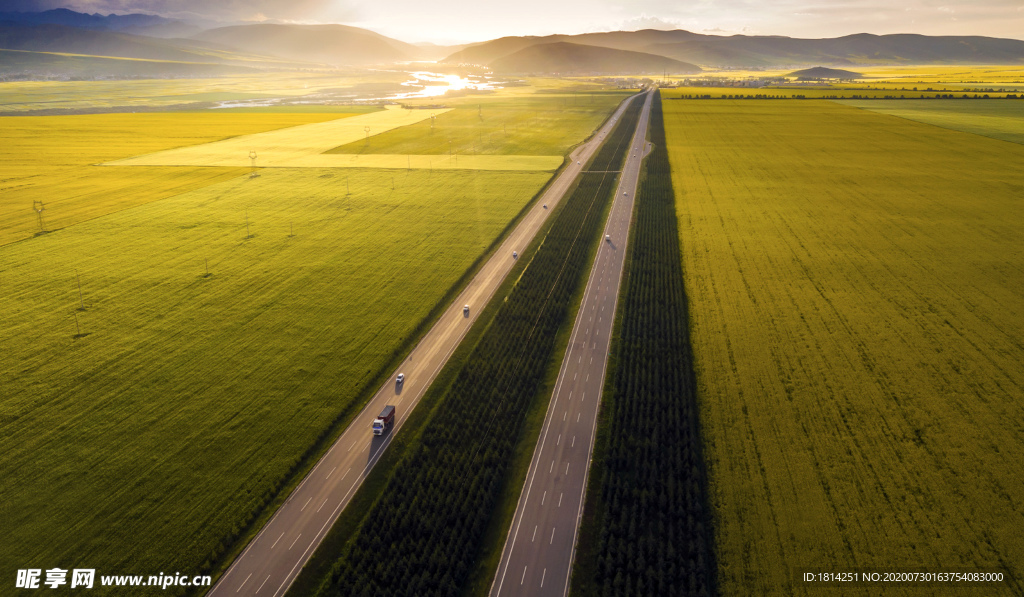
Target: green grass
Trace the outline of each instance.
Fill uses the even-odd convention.
[[[982,591],[994,595],[1022,594],[1024,487],[1019,478],[1024,456],[1024,277],[1023,146],[824,102],[665,101],[664,107],[690,313],[701,420],[709,471],[721,594],[820,594],[795,578],[798,567],[845,569],[852,567],[1004,568],[1015,580]],[[941,591],[890,585],[885,595],[922,594]],[[853,595],[879,594],[880,588],[859,587],[841,591]]]
[[[0,553],[0,569],[88,564],[104,571],[196,570],[218,558],[289,479],[300,457],[337,418],[354,407],[354,396],[402,346],[439,299],[550,176],[546,174],[390,172],[391,171],[267,170],[259,179],[239,178],[107,216],[0,249],[0,387],[5,388],[0,407],[0,474],[6,481],[0,516],[8,529]],[[81,312],[76,275],[80,276],[85,310]],[[346,177],[350,177],[351,196],[344,195]],[[246,209],[252,236],[246,239]]]
[[[596,129],[609,113],[628,94],[610,93],[596,93],[573,96],[535,95],[486,97],[443,102],[456,109],[419,123],[370,137],[367,141],[356,141],[333,149],[325,153],[359,154],[448,155],[450,151],[458,154],[527,155],[564,155],[569,149]]]
[[[848,100],[841,103],[880,113],[950,129],[971,133],[1024,145],[1024,101],[946,101],[924,100],[900,101],[891,100],[875,101]]]

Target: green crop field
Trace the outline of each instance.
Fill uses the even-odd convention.
[[[549,173],[270,169],[255,179],[242,176],[93,219],[40,237],[0,247],[0,478],[4,479],[0,513],[4,526],[0,565],[5,570],[44,566],[92,566],[102,573],[192,572],[216,562],[291,474],[297,461],[338,418],[349,412],[360,389],[399,351],[437,302],[549,178]]]
[[[722,594],[819,594],[795,576],[800,566],[834,571],[855,568],[1002,568],[1016,580],[979,590],[987,595],[1022,595],[1024,492],[1020,469],[1024,456],[1024,222],[1020,202],[1024,189],[1024,147],[828,102],[724,101],[664,101],[665,121],[676,195],[694,354]],[[929,594],[927,589],[888,585],[884,595]],[[844,589],[843,594],[875,595],[881,588]]]
[[[44,110],[89,110],[119,108],[123,110],[149,110],[207,102],[264,98],[297,98],[305,95],[336,92],[378,96],[410,91],[400,84],[409,78],[407,74],[397,71],[360,72],[351,74],[307,72],[269,71],[253,75],[231,75],[203,78],[109,80],[61,81],[11,81],[0,84],[0,112],[17,113]]]
[[[628,94],[624,92],[582,92],[577,94],[502,94],[473,98],[443,99],[444,105],[455,108],[445,113],[438,109],[435,119],[428,118],[415,124],[336,147],[326,153],[357,154],[441,155],[500,155],[561,156],[595,130],[604,119]],[[424,112],[431,113],[430,108],[422,108]]]
[[[898,117],[942,127],[976,134],[1024,145],[1024,101],[935,101],[929,100],[895,101],[891,100],[871,101],[843,100],[844,104]]]
[[[103,168],[94,164],[177,147],[198,145],[230,137],[342,118],[353,115],[340,106],[335,113],[274,114],[177,113],[107,114],[60,116],[0,117],[0,198],[0,245],[30,237],[40,229],[33,202],[42,201],[45,209],[43,216],[45,229],[54,230],[119,210],[171,196],[239,176],[246,171],[238,168]]]

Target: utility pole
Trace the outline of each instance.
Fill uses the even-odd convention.
[[[78,285],[78,289],[80,297],[80,310],[84,311],[85,309],[79,274],[76,269],[76,280]]]
[[[42,201],[37,201],[33,200],[33,207],[37,214],[38,223],[40,231],[41,232],[45,231],[45,227],[43,215],[45,208]]]

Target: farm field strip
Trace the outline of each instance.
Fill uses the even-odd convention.
[[[389,106],[386,110],[358,115],[347,118],[303,125],[267,132],[241,136],[214,142],[105,162],[106,166],[197,166],[250,167],[250,151],[256,151],[258,156],[257,165],[261,167],[301,167],[303,158],[320,154],[341,142],[348,143],[430,118],[430,111],[403,109],[397,106]],[[434,113],[448,111],[441,108]]]
[[[274,153],[264,162],[262,153],[256,152],[260,155],[259,168],[369,168],[403,170],[490,170],[527,171],[553,171],[563,163],[564,158],[558,155],[544,156],[512,155],[402,155],[370,154],[366,155],[316,154],[300,156],[275,157]],[[200,167],[201,157],[187,156],[180,159],[168,159],[155,157],[151,160],[140,158],[140,162],[177,162],[176,166],[189,166]],[[129,164],[120,163],[106,164],[112,166],[136,166],[133,159]],[[241,160],[219,160],[221,165],[231,161],[241,163]]]
[[[1024,218],[1018,204],[1024,184],[1024,147],[825,102],[665,102],[666,131],[676,197],[706,457],[708,461],[721,594],[817,594],[790,572],[798,567],[999,567],[1012,575],[1010,582],[991,589],[990,595],[1020,595],[1024,550],[1017,530],[1024,527],[1024,487],[1019,480],[1024,457],[1024,252]],[[914,588],[887,586],[886,595],[918,594]],[[850,594],[873,594],[852,587]]]
[[[1024,145],[1024,101],[946,101],[924,100],[885,100],[875,101],[841,100],[841,104],[954,130],[971,133]]]

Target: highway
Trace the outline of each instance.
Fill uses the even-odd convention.
[[[532,596],[562,596],[567,594],[593,447],[597,416],[604,381],[634,199],[643,158],[651,149],[646,137],[652,94],[648,92],[619,182],[602,241],[584,295],[538,441],[490,592],[491,597]]]
[[[515,263],[513,252],[523,251],[568,190],[584,166],[598,148],[628,105],[628,101],[623,103],[594,135],[570,154],[571,162],[558,176],[462,292],[415,347],[407,359],[370,401],[208,593],[212,597],[279,597],[285,593],[371,470],[436,376]],[[394,427],[382,436],[373,436],[371,423],[386,405],[395,405],[397,412]],[[399,372],[405,375],[405,382],[399,385],[395,379]],[[462,308],[469,304],[468,315]]]

